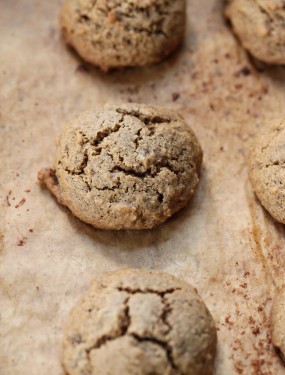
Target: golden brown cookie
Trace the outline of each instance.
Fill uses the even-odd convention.
[[[279,125],[271,126],[265,129],[256,141],[254,146],[250,154],[249,163],[249,175],[252,183],[253,189],[262,204],[278,222],[285,224],[285,122],[283,122]]]
[[[253,56],[262,61],[271,64],[285,64],[285,0],[229,0],[226,9],[226,16],[231,22],[234,31],[240,40],[244,48],[248,50]]]
[[[194,134],[181,116],[175,112],[150,106],[134,104],[127,104],[119,106],[112,106],[83,113],[76,119],[67,125],[60,137],[57,145],[56,176],[60,185],[50,188],[50,182],[55,180],[53,176],[48,179],[48,186],[53,194],[61,197],[61,201],[81,220],[98,228],[107,229],[140,229],[153,228],[164,221],[187,204],[192,196],[199,180],[198,176],[202,160],[201,148]],[[46,170],[38,176],[43,181],[47,175]]]
[[[275,296],[271,313],[271,336],[272,342],[284,361],[285,361],[285,288],[281,288]]]
[[[195,375],[212,375],[217,340],[216,331],[213,320],[208,310],[194,288],[187,283],[165,273],[154,270],[122,270],[107,274],[94,281],[90,289],[81,302],[77,304],[69,316],[64,331],[62,358],[65,374],[72,375],[170,375],[190,374]]]
[[[158,62],[175,50],[183,40],[185,25],[185,0],[134,0],[130,1],[112,0],[65,0],[61,13],[61,25],[65,41],[74,48],[82,58],[106,71],[113,68],[119,68],[131,66],[142,66]]]

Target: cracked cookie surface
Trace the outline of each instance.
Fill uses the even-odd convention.
[[[254,190],[261,203],[278,222],[285,224],[285,141],[285,123],[284,121],[279,125],[267,127],[260,136],[255,145],[252,149],[249,160],[249,174],[252,184]]]
[[[285,289],[283,285],[283,288],[279,290],[276,294],[274,298],[273,305],[271,313],[271,336],[272,342],[275,347],[279,353],[283,361],[285,362]]]
[[[144,105],[128,104],[120,106],[111,106],[84,113],[66,126],[58,141],[56,163],[56,174],[64,204],[80,219],[98,228],[107,229],[141,229],[152,228],[163,222],[173,214],[186,205],[192,196],[199,179],[198,175],[202,160],[202,153],[201,148],[194,134],[180,115],[172,111]]]
[[[162,272],[146,270],[135,270],[129,269],[116,271],[102,276],[93,282],[90,289],[83,299],[73,309],[65,325],[63,345],[63,365],[66,375],[164,375],[212,375],[216,346],[216,331],[213,320],[208,310],[194,288],[185,282]]]
[[[69,45],[73,46],[82,58],[106,71],[113,68],[120,68],[130,66],[142,66],[160,61],[176,49],[183,39],[185,24],[185,0],[129,0],[125,1],[115,0],[65,0],[61,13],[61,25],[64,38]]]
[[[273,64],[285,64],[285,0],[229,0],[226,9],[226,16],[231,22],[234,31],[240,40],[243,46],[256,58],[266,63]]]

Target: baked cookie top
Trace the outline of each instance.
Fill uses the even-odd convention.
[[[252,183],[253,189],[262,204],[277,221],[281,223],[285,223],[285,123],[284,120],[281,124],[268,127],[264,130],[257,140],[251,151],[249,159],[249,175]]]
[[[106,71],[113,68],[120,68],[128,66],[142,66],[160,61],[174,50],[183,40],[185,25],[185,0],[130,0],[126,1],[116,0],[65,0],[61,13],[60,19],[64,38],[69,45],[73,46],[82,58]]]
[[[194,288],[185,282],[162,272],[145,270],[130,270],[118,271],[104,275],[94,281],[86,295],[75,307],[68,318],[64,331],[62,362],[66,374],[71,375],[123,375],[140,375],[149,374],[164,375],[179,375],[183,374],[200,375],[212,375],[216,346],[216,331],[213,320],[208,310]]]
[[[76,119],[67,125],[58,140],[56,162],[56,174],[59,184],[62,200],[76,216],[83,221],[101,229],[142,229],[151,228],[161,223],[187,204],[193,194],[199,180],[198,175],[202,160],[202,150],[193,132],[180,115],[173,111],[140,104],[128,104],[119,106],[111,106],[83,113]]]
[[[240,40],[243,46],[254,56],[258,59],[267,63],[274,64],[285,64],[285,0],[229,0],[226,9],[226,16],[231,22],[234,31]]]

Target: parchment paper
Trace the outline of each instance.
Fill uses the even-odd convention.
[[[0,0],[0,110],[1,192],[0,315],[0,375],[63,375],[60,360],[60,345],[63,323],[68,312],[88,286],[91,279],[105,271],[128,267],[142,267],[164,270],[195,285],[214,316],[218,330],[218,351],[215,375],[246,374],[285,374],[285,370],[271,345],[269,333],[269,315],[275,288],[282,285],[285,266],[285,254],[284,227],[275,223],[257,202],[251,190],[246,165],[248,148],[253,138],[267,123],[278,120],[285,115],[285,68],[269,67],[255,68],[223,20],[221,0],[188,0],[188,24],[185,45],[166,62],[146,69],[131,69],[106,75],[83,63],[61,40],[58,24],[60,0]],[[190,205],[156,230],[140,232],[106,232],[93,229],[73,217],[68,210],[60,207],[47,191],[40,189],[36,178],[38,170],[44,166],[52,166],[55,148],[54,141],[66,122],[81,111],[110,102],[118,103],[128,101],[152,103],[179,110],[197,134],[204,150],[204,163],[200,185]]]

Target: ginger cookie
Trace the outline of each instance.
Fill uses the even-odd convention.
[[[162,272],[146,270],[136,270],[128,269],[106,274],[94,281],[86,295],[75,307],[70,314],[65,326],[64,333],[62,356],[62,362],[66,375],[123,375],[179,375],[183,374],[200,375],[212,375],[215,355],[217,338],[214,322],[207,308],[193,287],[181,280]]]
[[[252,149],[249,160],[249,174],[253,188],[262,205],[267,209],[274,219],[281,223],[285,224],[285,156],[285,122],[282,122],[280,125],[268,127],[262,133]]]
[[[285,0],[229,0],[226,9],[226,16],[230,21],[235,32],[244,48],[248,50],[254,57],[266,63],[273,64],[285,64]]]
[[[272,342],[281,358],[285,361],[285,288],[279,290],[275,296],[271,313],[271,336]]]
[[[131,1],[109,0],[65,0],[61,13],[60,21],[65,41],[76,50],[81,57],[88,62],[100,67],[104,71],[117,68],[141,66],[158,62],[174,51],[183,41],[185,25],[185,0],[135,0]]]
[[[79,218],[97,228],[108,229],[143,229],[152,228],[162,223],[176,212],[187,205],[199,181],[199,173],[202,161],[202,150],[193,132],[180,115],[173,111],[140,104],[128,104],[119,106],[111,106],[86,112],[67,125],[58,140],[55,172],[49,169],[43,169],[39,174],[39,180],[45,182],[52,193]]]

